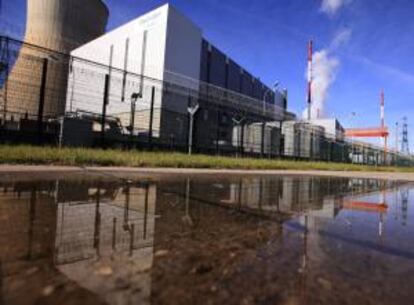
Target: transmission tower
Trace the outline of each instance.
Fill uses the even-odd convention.
[[[403,123],[402,140],[402,145],[401,152],[408,155],[409,154],[410,154],[409,144],[408,135],[408,128],[407,117],[404,117],[403,119]]]

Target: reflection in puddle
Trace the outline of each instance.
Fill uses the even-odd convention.
[[[181,177],[125,182],[115,179],[100,179],[85,176],[69,179],[6,183],[0,184],[0,303],[11,304],[269,304],[412,304],[414,277],[414,245],[410,185],[376,180],[281,176],[213,177]]]

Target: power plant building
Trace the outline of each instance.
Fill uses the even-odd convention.
[[[131,97],[135,92],[141,98],[137,101],[134,128],[142,133],[148,132],[149,121],[151,116],[153,127],[152,136],[173,139],[177,143],[184,143],[187,138],[187,108],[192,99],[183,96],[171,95],[166,83],[197,92],[204,83],[223,91],[227,90],[251,99],[252,103],[263,103],[263,107],[271,108],[277,120],[283,121],[287,104],[286,92],[271,89],[204,38],[200,28],[170,5],[166,4],[78,48],[71,53],[74,59],[69,77],[66,111],[71,114],[83,109],[97,114],[102,111],[102,104],[95,101],[103,99],[105,83],[105,74],[109,75],[110,81],[107,114],[119,118],[123,126],[129,126],[131,109]],[[224,113],[213,112],[207,109],[201,109],[196,127],[197,140],[205,143],[197,143],[198,146],[211,146],[215,140],[216,145],[233,145],[233,119]],[[213,125],[222,124],[223,128],[218,132],[208,129],[209,123]],[[85,86],[86,80],[92,76],[87,73],[97,75],[94,81]],[[83,60],[86,60],[100,64],[91,71],[91,65]],[[101,92],[100,98],[90,96],[87,92]],[[149,104],[152,99],[155,112],[150,116]],[[123,71],[128,71],[127,76]]]

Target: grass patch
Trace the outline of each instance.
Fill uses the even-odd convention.
[[[275,160],[244,158],[223,157],[202,155],[196,155],[190,156],[182,153],[160,152],[125,151],[112,149],[106,150],[98,149],[76,148],[64,148],[60,149],[52,147],[40,147],[23,145],[19,146],[4,145],[0,145],[0,164],[45,165],[86,166],[108,166],[131,167],[176,168],[221,169],[232,169],[287,170],[315,170],[338,171],[377,171],[400,172],[414,172],[414,167],[380,167],[338,163],[297,161],[283,160]]]

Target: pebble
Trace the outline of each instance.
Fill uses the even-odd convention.
[[[155,252],[154,256],[157,257],[162,257],[168,255],[169,251],[167,250],[159,250]]]
[[[113,271],[111,267],[107,266],[103,266],[99,268],[96,271],[97,274],[100,275],[105,276],[109,276],[113,274]]]
[[[332,283],[329,281],[323,278],[318,278],[317,280],[320,285],[325,289],[327,290],[331,290],[332,288]]]
[[[48,297],[46,296],[50,296],[53,293],[55,289],[54,286],[50,285],[49,285],[45,287],[44,288],[42,291],[42,295]]]

